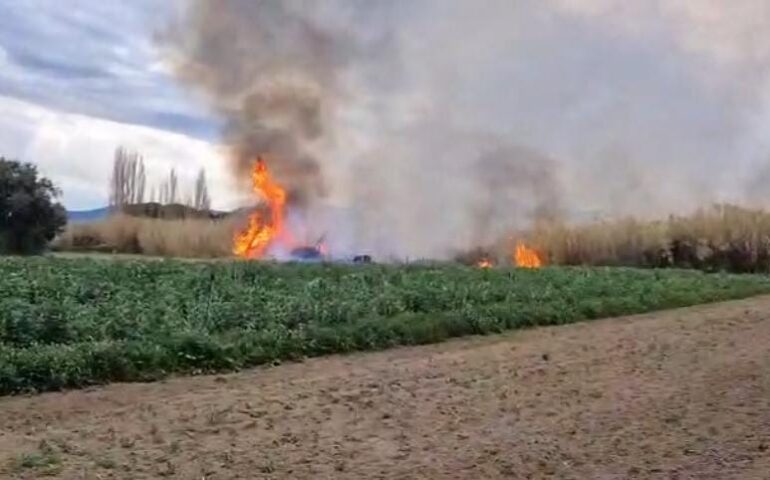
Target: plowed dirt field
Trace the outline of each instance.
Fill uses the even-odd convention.
[[[318,359],[227,375],[178,378],[155,384],[119,384],[89,390],[0,399],[0,478],[125,479],[443,479],[563,478],[568,479],[770,479],[770,296],[753,299],[666,312],[454,341],[437,345]]]

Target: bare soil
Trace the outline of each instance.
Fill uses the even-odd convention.
[[[492,337],[466,339],[432,346],[327,358],[227,375],[178,378],[156,384],[122,384],[82,391],[0,399],[0,478],[124,479],[367,479],[500,479],[507,478],[622,479],[770,479],[770,296],[748,300],[560,327],[536,329]]]

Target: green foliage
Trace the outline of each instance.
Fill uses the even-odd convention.
[[[0,157],[0,253],[25,254],[39,253],[63,228],[66,223],[66,210],[55,200],[60,194],[49,179],[39,177],[36,167],[31,164],[8,160]]]
[[[196,373],[233,370],[282,360],[336,353],[430,343],[464,335],[487,334],[540,325],[552,325],[740,297],[770,292],[770,278],[754,275],[707,274],[694,271],[611,268],[546,268],[538,271],[510,269],[481,270],[453,265],[391,266],[302,265],[240,262],[196,263],[177,261],[110,261],[92,259],[4,258],[0,260],[0,394],[62,389],[116,381],[147,381],[177,373]]]

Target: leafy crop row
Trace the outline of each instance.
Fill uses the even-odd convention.
[[[482,270],[453,265],[391,266],[300,265],[238,262],[194,263],[175,261],[109,261],[90,259],[30,259],[0,258],[0,393],[51,390],[117,381],[153,380],[175,372],[191,373],[231,370],[285,359],[435,342],[457,336],[489,333],[530,326],[555,324],[747,296],[770,291],[770,278],[751,275],[705,274],[693,271],[592,268],[548,268],[536,271],[510,269]]]

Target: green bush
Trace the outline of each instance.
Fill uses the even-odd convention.
[[[770,292],[770,278],[756,275],[707,274],[695,271],[594,268],[547,268],[540,270],[495,269],[486,271],[454,265],[406,266],[303,265],[241,262],[193,263],[178,261],[110,261],[90,259],[24,258],[0,257],[0,394],[73,388],[113,381],[147,381],[173,374],[230,371],[250,366],[310,356],[431,343],[465,335],[486,334],[540,325],[558,325],[577,321],[734,298]]]

